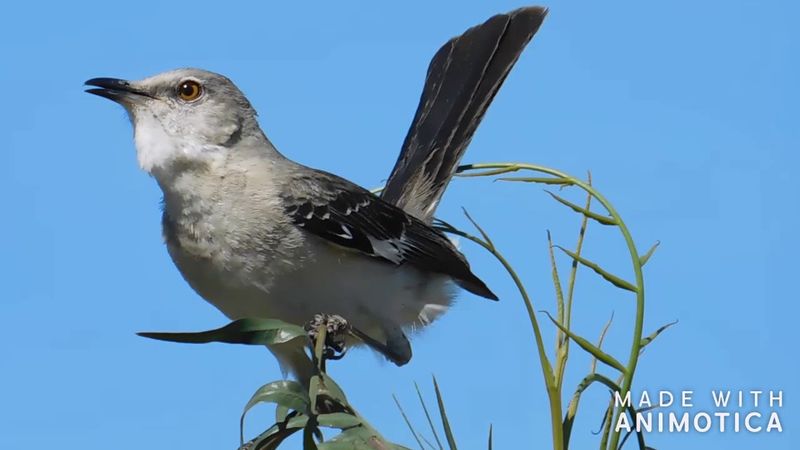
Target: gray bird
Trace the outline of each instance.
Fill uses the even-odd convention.
[[[466,260],[446,236],[431,227],[433,213],[483,115],[506,76],[546,16],[545,8],[527,7],[494,17],[447,42],[432,58],[419,105],[393,171],[380,197],[336,175],[297,164],[278,152],[259,127],[253,107],[240,90],[225,76],[198,69],[179,69],[134,82],[104,77],[87,80],[88,92],[113,100],[125,107],[133,124],[139,166],[155,178],[163,193],[163,233],[170,256],[191,288],[230,318],[269,317],[301,325],[322,312],[341,315],[370,338],[371,345],[399,366],[409,361],[412,353],[405,331],[431,323],[449,308],[458,286],[481,297],[498,299],[471,270]],[[271,347],[282,367],[306,381],[314,370],[302,344],[292,342]]]

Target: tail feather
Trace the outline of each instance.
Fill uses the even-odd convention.
[[[540,26],[547,12],[543,7],[526,7],[504,14],[494,16],[485,22],[448,41],[434,56],[429,66],[424,88],[419,105],[398,159],[382,194],[383,199],[429,223],[440,199],[486,110],[519,56]]]

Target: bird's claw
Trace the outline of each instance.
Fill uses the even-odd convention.
[[[349,334],[351,328],[347,320],[340,316],[321,313],[322,314],[316,314],[312,320],[306,323],[304,328],[312,342],[316,342],[318,338],[320,328],[324,326],[325,332],[325,340],[323,354],[324,359],[338,360],[344,357],[347,350],[345,337]]]

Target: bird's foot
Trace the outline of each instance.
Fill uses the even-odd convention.
[[[350,334],[351,328],[347,320],[340,316],[321,313],[315,315],[313,319],[305,324],[305,329],[312,342],[316,344],[321,331],[324,330],[323,359],[330,360],[339,360],[345,356],[347,349],[345,337]]]
[[[342,316],[326,314],[316,314],[312,320],[306,323],[305,329],[312,343],[312,354],[324,365],[324,360],[338,360],[343,358],[347,351],[346,336],[353,336],[383,355],[389,360],[399,366],[406,364],[411,359],[411,349],[409,341],[400,328],[389,328],[385,330],[387,337],[386,343],[377,340],[355,327],[350,325]],[[324,334],[324,342],[320,355],[316,354],[320,334]]]

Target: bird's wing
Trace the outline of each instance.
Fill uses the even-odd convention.
[[[366,190],[344,179],[328,173],[314,170],[313,173],[298,174],[292,178],[289,189],[282,195],[286,214],[291,217],[295,225],[310,233],[339,246],[396,265],[409,264],[424,271],[444,274],[453,278],[460,286],[477,295],[492,299],[498,299],[484,283],[472,273],[466,260],[445,235]]]

